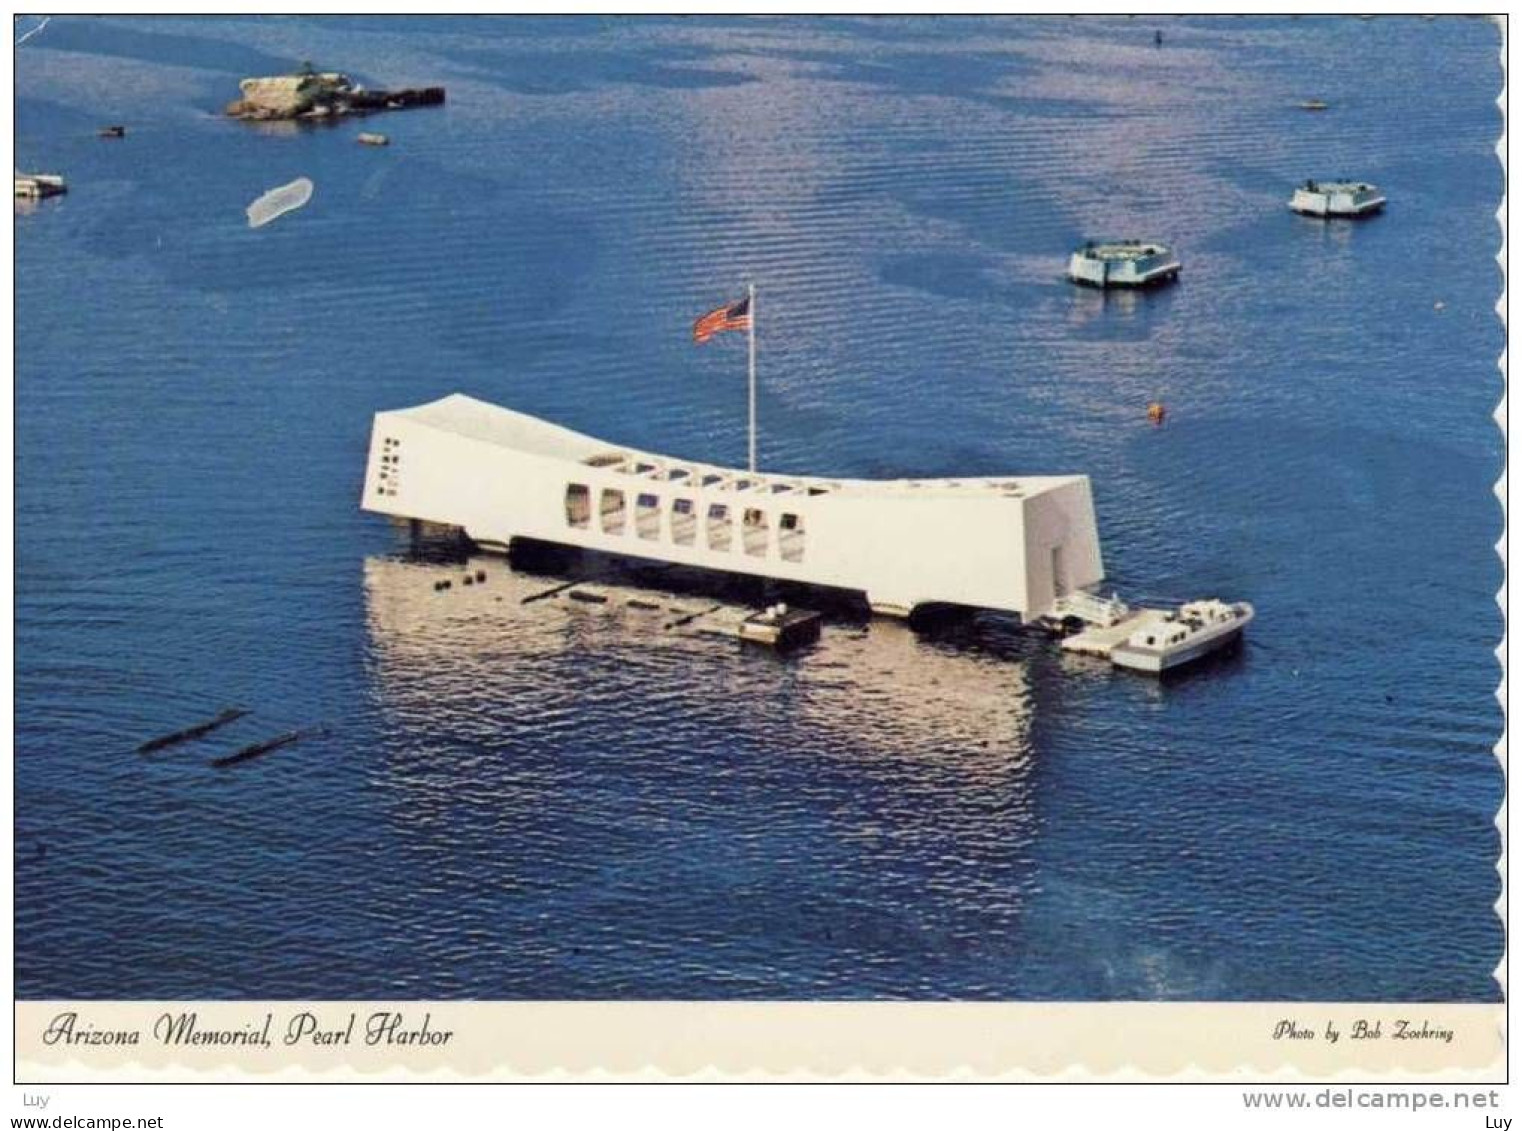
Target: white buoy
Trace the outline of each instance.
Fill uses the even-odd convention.
[[[265,193],[246,208],[250,228],[258,228],[289,212],[300,208],[307,204],[313,194],[314,186],[310,179],[302,177]]]

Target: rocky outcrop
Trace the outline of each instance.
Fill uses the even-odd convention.
[[[346,75],[336,72],[318,72],[308,69],[292,75],[249,78],[240,81],[242,97],[224,108],[228,116],[251,120],[311,119],[439,104],[446,100],[443,87],[433,87],[392,91],[372,91],[356,84]]]
[[[225,111],[231,116],[255,118],[290,118],[313,112],[318,106],[334,106],[357,89],[347,75],[335,72],[303,72],[293,75],[247,78],[240,82],[242,98],[230,104]]]

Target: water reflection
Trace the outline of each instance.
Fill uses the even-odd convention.
[[[366,559],[363,577],[372,692],[385,724],[372,770],[396,851],[391,864],[417,888],[419,904],[445,896],[466,909],[445,934],[472,934],[474,956],[499,970],[534,971],[536,995],[629,993],[627,954],[644,954],[640,993],[665,985],[729,996],[993,994],[1001,978],[974,958],[1008,953],[1036,891],[1039,778],[1032,752],[1033,691],[1024,662],[924,637],[897,623],[831,622],[818,646],[789,657],[671,624],[674,607],[710,608],[715,599],[606,584],[607,604],[585,604],[557,596],[524,603],[566,579],[511,570],[498,556],[443,562],[384,557]],[[910,955],[915,965],[944,968],[946,982],[914,988],[903,971]],[[490,908],[490,923],[473,932],[471,905]],[[679,973],[664,970],[665,955],[685,955]]]
[[[14,197],[14,215],[18,217],[31,216],[35,214],[44,207],[54,208],[62,204],[61,196],[56,195],[51,197],[19,196]]]
[[[827,633],[817,648],[798,663],[797,678],[809,693],[800,701],[801,715],[812,724],[834,731],[869,737],[873,751],[911,758],[940,757],[970,772],[997,773],[1018,769],[1030,758],[1031,691],[1026,665],[1020,661],[979,655],[928,643],[906,624],[878,619],[861,631]]]
[[[567,577],[514,571],[501,557],[479,555],[453,563],[375,555],[364,562],[364,582],[376,693],[381,706],[403,723],[452,711],[474,712],[483,698],[546,689],[544,663],[563,673],[582,663],[589,674],[608,662],[661,677],[652,695],[666,695],[690,681],[670,676],[673,668],[689,664],[708,695],[784,704],[794,726],[811,727],[866,746],[875,755],[938,761],[982,773],[1019,766],[1030,757],[1031,687],[1024,661],[925,639],[903,623],[876,619],[868,626],[837,621],[828,625],[818,645],[788,658],[740,644],[720,631],[746,610],[705,594],[677,593],[593,583],[580,589],[608,595],[606,603],[580,602],[561,591]],[[679,623],[691,612],[706,612],[688,625]]]
[[[1377,215],[1356,220],[1333,220],[1296,214],[1293,218],[1295,228],[1305,237],[1316,243],[1344,252],[1350,249],[1358,228],[1366,224],[1375,223],[1381,218]]]
[[[1146,301],[1151,295],[1131,289],[1102,289],[1069,284],[1071,291],[1069,306],[1069,324],[1078,327],[1107,316],[1118,316],[1124,320],[1134,317],[1140,303]]]

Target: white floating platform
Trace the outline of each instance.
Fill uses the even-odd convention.
[[[1128,240],[1104,243],[1089,242],[1074,252],[1070,259],[1068,272],[1070,280],[1085,285],[1099,287],[1144,287],[1158,284],[1175,279],[1182,267],[1168,246],[1153,242]]]
[[[19,172],[15,174],[15,196],[19,198],[37,199],[66,193],[67,187],[64,179],[61,175],[39,174],[25,174]]]
[[[1307,180],[1304,185],[1297,188],[1290,202],[1290,208],[1300,214],[1319,217],[1342,217],[1353,218],[1373,214],[1383,208],[1387,201],[1375,185],[1364,182],[1348,181],[1323,181]]]
[[[1062,639],[1061,647],[1066,650],[1109,659],[1113,650],[1139,629],[1152,627],[1164,621],[1167,615],[1163,609],[1138,609],[1128,618],[1111,625],[1091,625],[1073,635]]]
[[[747,617],[738,625],[737,634],[741,640],[762,644],[781,650],[787,650],[817,641],[820,635],[822,615],[810,610],[789,608],[786,604],[776,604]]]

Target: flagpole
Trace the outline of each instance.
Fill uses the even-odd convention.
[[[749,468],[753,474],[757,469],[756,395],[756,306],[755,287],[753,283],[749,285]]]

